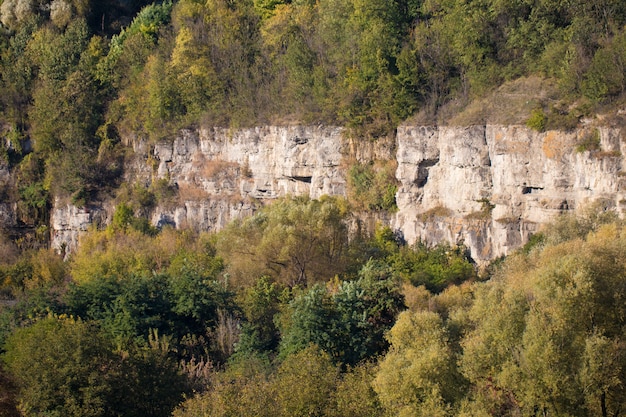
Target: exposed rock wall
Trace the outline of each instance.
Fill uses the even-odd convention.
[[[554,131],[539,133],[522,126],[489,126],[455,127],[402,127],[398,129],[397,178],[401,183],[397,195],[398,212],[394,224],[410,242],[419,239],[429,242],[444,241],[467,244],[475,260],[484,261],[506,254],[523,244],[529,236],[560,213],[597,200],[621,213],[625,206],[624,192],[626,183],[621,175],[624,162],[624,144],[617,129],[582,129],[571,133]],[[577,145],[590,139],[599,134],[600,150],[579,152]]]
[[[50,221],[51,225],[51,244],[59,253],[68,254],[76,250],[78,246],[80,234],[88,230],[92,227],[98,227],[107,224],[110,218],[109,214],[113,211],[111,206],[108,210],[101,205],[92,205],[80,208],[59,199],[55,199]]]
[[[377,158],[396,158],[398,166],[396,176],[399,183],[397,198],[398,212],[387,218],[390,226],[402,232],[408,241],[465,243],[478,263],[506,254],[523,244],[532,233],[559,213],[576,208],[590,201],[599,200],[621,212],[626,206],[624,191],[626,177],[621,176],[626,152],[619,130],[587,128],[570,133],[554,132],[538,133],[521,126],[487,126],[464,127],[401,126],[391,141],[362,143],[342,137],[342,129],[334,127],[264,127],[236,130],[216,128],[183,131],[173,140],[150,147],[136,142],[136,158],[127,166],[126,175],[129,182],[165,179],[179,188],[177,200],[163,203],[153,211],[152,220],[155,225],[189,226],[202,230],[218,230],[233,219],[251,214],[259,203],[290,194],[318,198],[323,195],[346,195],[346,174],[350,161]],[[94,220],[93,210],[82,211],[64,206],[55,208],[52,227],[55,247],[75,247],[77,232]],[[598,134],[601,150],[578,152],[576,146]],[[106,222],[112,211],[96,208],[98,221]]]
[[[233,219],[252,214],[256,202],[288,195],[307,195],[314,199],[326,195],[345,195],[345,181],[341,167],[343,141],[340,128],[312,127],[263,127],[253,129],[232,130],[215,128],[196,131],[184,131],[171,143],[162,142],[154,147],[153,155],[157,162],[156,175],[160,178],[167,178],[178,187],[180,203],[169,207],[160,207],[154,212],[153,219],[154,224],[162,223],[185,224],[204,230],[220,229]]]

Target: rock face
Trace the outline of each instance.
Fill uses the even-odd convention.
[[[473,258],[483,262],[508,253],[525,243],[529,236],[560,213],[596,201],[621,212],[626,204],[622,174],[624,146],[618,130],[606,129],[584,129],[570,133],[551,131],[542,134],[520,126],[489,126],[429,128],[425,127],[402,127],[398,130],[397,177],[401,184],[397,196],[398,211],[394,226],[402,231],[408,241],[423,240],[427,242],[445,241],[465,244],[470,248]],[[599,139],[599,150],[591,151],[577,150],[579,144],[590,142]]]
[[[213,230],[223,228],[232,219],[252,214],[256,202],[288,195],[307,195],[314,199],[326,195],[345,195],[345,180],[339,166],[342,159],[342,137],[340,128],[308,127],[263,127],[233,131],[228,129],[202,129],[198,131],[184,131],[171,143],[160,143],[154,147],[153,155],[157,162],[156,175],[160,178],[167,178],[179,188],[180,204],[169,207],[160,207],[153,213],[153,222],[157,224],[170,223],[178,226],[184,224],[203,230]]]
[[[89,207],[79,208],[66,202],[62,202],[57,198],[54,203],[54,208],[51,215],[51,246],[63,255],[68,254],[76,250],[78,246],[79,235],[93,227],[105,224],[108,220],[107,211],[101,206],[90,205]]]
[[[402,233],[407,241],[464,243],[470,250],[473,258],[480,263],[508,253],[521,245],[542,225],[560,213],[597,200],[621,213],[626,206],[625,187],[626,177],[621,176],[626,152],[619,130],[606,128],[588,128],[569,133],[552,131],[539,133],[522,126],[487,125],[466,127],[401,126],[393,141],[376,144],[351,141],[343,137],[341,128],[332,127],[264,127],[236,130],[216,128],[183,131],[173,140],[150,147],[143,145],[136,146],[136,158],[126,169],[126,181],[150,183],[158,178],[179,188],[177,200],[161,203],[152,213],[152,223],[158,226],[192,227],[201,230],[219,230],[233,219],[252,214],[258,204],[286,195],[305,195],[316,198],[326,195],[346,195],[346,174],[350,160],[363,161],[374,158],[395,158],[397,163],[397,213],[387,217],[389,225]],[[55,207],[52,226],[54,246],[73,248],[76,243],[76,233],[95,220],[106,223],[112,210],[81,211],[68,206]],[[580,143],[587,143],[592,150],[581,150]]]

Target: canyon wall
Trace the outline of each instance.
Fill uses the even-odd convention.
[[[341,128],[320,126],[263,127],[239,130],[216,128],[182,131],[175,139],[152,145],[133,140],[135,155],[126,167],[126,182],[149,184],[156,180],[164,181],[177,188],[177,198],[160,203],[151,213],[152,224],[159,226],[190,227],[201,230],[218,230],[234,219],[252,214],[259,205],[285,195],[305,195],[316,198],[326,195],[347,195],[346,176],[351,163],[379,159],[395,159],[397,163],[397,212],[380,217],[410,242],[420,239],[429,243],[446,242],[466,245],[477,262],[484,263],[519,247],[544,224],[560,213],[597,201],[621,213],[626,207],[625,184],[622,168],[626,153],[619,129],[589,127],[570,132],[551,131],[539,133],[522,126],[488,125],[465,127],[400,126],[394,139],[375,142],[361,142],[345,138]],[[92,206],[80,209],[64,204],[55,204],[52,216],[53,247],[71,251],[77,245],[77,235],[91,223],[105,224],[110,220],[114,205]]]

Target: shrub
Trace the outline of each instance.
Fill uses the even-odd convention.
[[[393,161],[379,161],[367,163],[356,163],[349,168],[348,175],[348,190],[351,203],[355,205],[357,209],[365,210],[384,211],[395,211],[397,208],[395,197],[397,190],[397,181],[395,177],[395,166]]]
[[[532,111],[530,116],[526,122],[526,126],[530,128],[539,132],[543,132],[545,130],[547,117],[544,112],[541,108],[537,108]]]
[[[580,153],[587,151],[596,151],[600,150],[600,133],[598,129],[594,129],[592,132],[584,136],[580,142],[576,146],[576,151]]]

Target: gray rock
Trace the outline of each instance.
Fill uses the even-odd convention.
[[[341,128],[318,126],[267,126],[248,129],[205,128],[181,131],[175,139],[149,147],[144,143],[135,147],[135,158],[126,165],[126,181],[147,183],[158,178],[165,178],[179,188],[179,201],[159,205],[152,213],[151,221],[157,226],[190,227],[199,230],[219,230],[232,220],[252,214],[259,205],[285,195],[306,195],[314,199],[326,195],[346,195],[346,160],[366,161],[371,158],[394,158],[398,161],[396,175],[399,185],[396,197],[398,210],[394,215],[380,217],[410,243],[420,240],[434,244],[443,241],[466,245],[477,263],[485,263],[520,247],[529,237],[557,215],[597,200],[603,201],[621,214],[626,207],[626,179],[621,175],[624,162],[625,145],[618,129],[599,128],[601,151],[576,151],[576,145],[595,131],[590,127],[571,132],[552,131],[539,133],[522,126],[487,125],[464,127],[400,126],[395,138],[373,142],[343,138]],[[56,202],[52,216],[53,247],[73,250],[78,243],[78,236],[97,218],[104,223],[110,218],[112,209],[85,210]]]

